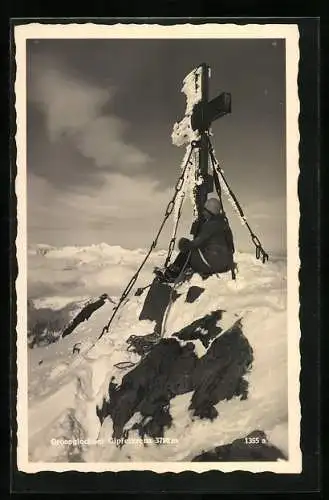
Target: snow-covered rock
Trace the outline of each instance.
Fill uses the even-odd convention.
[[[206,314],[219,309],[225,311],[221,320],[221,326],[225,331],[237,318],[241,318],[243,333],[253,350],[254,359],[251,370],[245,377],[249,385],[248,399],[242,400],[237,397],[214,405],[219,415],[214,421],[192,417],[190,407],[191,393],[178,395],[171,400],[169,410],[173,423],[165,432],[165,438],[171,441],[161,446],[150,443],[147,447],[136,445],[140,437],[135,429],[128,434],[131,441],[118,448],[113,441],[113,423],[108,415],[101,424],[95,412],[109,397],[108,391],[111,380],[120,385],[123,377],[140,358],[136,353],[127,352],[127,339],[132,335],[141,335],[153,332],[154,322],[138,320],[145,296],[133,296],[118,313],[109,331],[96,341],[113,312],[113,305],[109,302],[93,313],[89,320],[80,324],[70,335],[47,347],[29,350],[29,447],[30,459],[36,461],[70,460],[69,450],[49,443],[55,432],[58,438],[68,435],[67,424],[63,424],[69,418],[75,433],[80,432],[88,444],[79,450],[81,460],[97,462],[118,461],[188,461],[205,451],[243,438],[257,429],[266,433],[283,452],[288,448],[287,435],[278,431],[286,426],[288,421],[287,374],[286,261],[270,262],[263,265],[251,255],[237,254],[239,272],[236,281],[232,281],[230,275],[214,276],[204,282],[196,274],[188,285],[181,287],[180,295],[175,301],[167,318],[164,337],[167,338]],[[190,286],[200,286],[206,290],[191,304],[185,300]],[[130,362],[130,368],[122,369],[115,366],[124,361]],[[79,352],[73,352],[73,346],[78,343],[84,347]],[[198,357],[204,355],[200,343]]]

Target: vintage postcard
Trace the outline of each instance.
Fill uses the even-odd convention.
[[[297,186],[299,171],[298,91],[299,33],[295,24],[186,24],[167,26],[156,24],[55,24],[29,23],[14,28],[16,70],[15,87],[17,122],[17,171],[16,184],[18,223],[16,246],[19,272],[17,279],[17,459],[20,472],[150,470],[158,473],[208,470],[289,473],[301,473],[299,374],[299,204]]]

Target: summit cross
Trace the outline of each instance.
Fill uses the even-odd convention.
[[[200,135],[199,148],[199,162],[198,169],[203,181],[201,185],[196,187],[196,193],[197,205],[199,214],[202,213],[203,206],[207,199],[208,193],[213,192],[213,180],[212,173],[209,172],[209,160],[208,137],[210,127],[213,122],[231,112],[231,94],[226,92],[221,93],[210,101],[209,98],[209,85],[210,67],[205,63],[200,64],[201,74],[201,100],[194,106],[191,118],[191,125],[193,130],[198,131]]]
[[[191,72],[184,80],[184,86],[182,90],[187,95],[187,108],[185,116],[179,124],[176,124],[174,131],[179,139],[175,145],[181,145],[187,142],[193,142],[191,139],[191,134],[198,135],[197,145],[199,153],[196,171],[196,176],[202,179],[202,183],[197,183],[195,187],[195,197],[199,220],[202,213],[205,202],[209,193],[213,192],[214,183],[212,173],[209,169],[209,130],[213,122],[222,117],[231,113],[231,94],[226,92],[222,92],[209,101],[209,91],[210,69],[208,64],[202,63]],[[195,233],[196,229],[192,227],[191,233]]]

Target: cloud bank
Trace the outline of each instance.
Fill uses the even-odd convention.
[[[49,143],[58,146],[64,141],[90,161],[89,167],[101,181],[96,185],[88,183],[82,172],[68,192],[63,175],[63,189],[51,182],[47,175],[38,175],[33,170],[33,165],[28,166],[28,227],[30,239],[36,242],[47,242],[55,245],[60,237],[62,244],[99,242],[107,239],[111,243],[119,242],[130,247],[132,242],[145,246],[149,241],[172,194],[172,189],[160,191],[158,182],[147,175],[145,168],[151,160],[147,154],[126,140],[125,134],[130,125],[111,113],[109,107],[116,91],[114,87],[104,88],[82,80],[55,62],[37,56],[31,63],[28,90],[28,98],[31,105],[36,106],[43,116]],[[58,165],[58,168],[71,169],[80,169],[78,164]]]
[[[127,142],[125,134],[129,125],[124,120],[110,113],[109,108],[116,90],[113,86],[107,87],[96,86],[80,79],[54,61],[49,61],[40,57],[34,57],[32,61],[28,89],[28,100],[37,106],[44,114],[49,140],[53,142],[59,141],[64,137],[85,157],[92,160],[93,166],[128,173],[144,167],[150,160],[149,156],[137,147]]]

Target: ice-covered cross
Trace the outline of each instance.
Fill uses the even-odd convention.
[[[198,214],[201,214],[205,202],[209,193],[213,191],[213,179],[209,167],[208,135],[212,123],[217,119],[231,112],[231,94],[223,92],[209,102],[209,88],[210,68],[207,64],[203,63],[187,74],[183,82],[182,92],[186,95],[186,108],[184,117],[179,123],[175,123],[172,134],[172,141],[174,145],[179,146],[185,145],[188,148],[193,141],[197,141],[198,145],[198,155],[195,161],[194,185],[193,190]]]
[[[175,122],[172,134],[172,141],[174,145],[179,146],[189,144],[195,140],[199,140],[203,132],[209,129],[213,121],[231,112],[231,94],[224,92],[220,94],[210,101],[208,101],[209,87],[209,80],[211,73],[210,68],[207,64],[203,63],[193,70],[185,77],[181,91],[186,95],[186,108],[184,117],[179,123]]]

